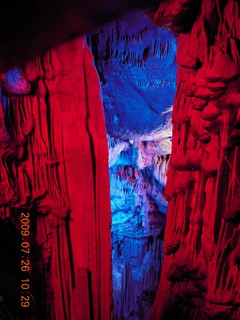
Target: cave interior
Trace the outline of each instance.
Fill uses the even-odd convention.
[[[45,1],[28,4],[33,13],[29,16],[19,4],[11,10],[9,2],[2,8],[0,23],[0,199],[0,320],[240,320],[240,122],[240,0],[222,0],[106,1],[62,1],[57,5]],[[3,12],[12,12],[7,17]]]

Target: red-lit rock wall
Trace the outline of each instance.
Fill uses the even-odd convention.
[[[178,85],[173,112],[173,146],[170,170],[168,176],[167,195],[169,203],[165,236],[165,254],[162,274],[154,306],[150,318],[152,320],[180,319],[188,320],[217,319],[236,320],[240,319],[240,248],[239,244],[240,198],[240,2],[235,0],[227,0],[177,1],[164,1],[157,11],[151,14],[154,21],[160,25],[170,28],[178,35]],[[195,10],[201,2],[200,11]]]
[[[3,77],[4,88],[0,118],[0,184],[1,188],[0,199],[1,217],[9,218],[17,225],[18,211],[24,209],[32,214],[32,272],[45,278],[44,291],[39,289],[42,302],[36,301],[33,318],[65,320],[111,319],[110,221],[108,176],[107,171],[107,144],[100,99],[98,79],[92,64],[92,58],[82,38],[62,46],[28,64],[21,70],[22,74],[13,86]],[[239,305],[240,301],[239,280],[240,263],[239,228],[240,196],[240,65],[240,6],[237,0],[169,0],[162,3],[156,12],[151,14],[152,19],[161,26],[172,29],[178,36],[178,86],[173,113],[173,148],[166,195],[169,201],[169,206],[165,239],[165,255],[160,284],[150,320],[202,320],[213,319],[240,320]],[[41,304],[47,306],[40,317]]]
[[[12,83],[6,76],[2,76],[3,88],[1,115],[1,216],[5,218],[10,217],[16,224],[20,211],[24,209],[31,213],[32,227],[31,251],[33,282],[32,293],[36,302],[31,319],[81,320],[96,319],[106,320],[111,318],[111,266],[110,211],[107,140],[104,123],[98,76],[93,65],[93,58],[83,39],[79,38],[73,42],[65,44],[25,65]],[[34,282],[40,275],[45,281],[41,291]]]

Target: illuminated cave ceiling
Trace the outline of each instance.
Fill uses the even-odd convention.
[[[107,130],[108,134],[112,137],[121,139],[144,140],[156,140],[162,137],[167,137],[171,136],[171,110],[173,103],[176,87],[176,40],[170,31],[162,30],[153,24],[150,19],[144,17],[142,11],[138,11],[128,14],[92,33],[90,40],[90,46],[95,58],[95,63],[100,77],[103,96],[103,100]]]

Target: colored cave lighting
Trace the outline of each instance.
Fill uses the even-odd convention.
[[[112,137],[121,139],[144,140],[156,140],[171,135],[171,110],[174,99],[176,87],[176,57],[177,41],[171,32],[167,30],[163,30],[157,27],[147,18],[143,16],[142,12],[138,11],[127,15],[120,19],[103,27],[94,34],[91,39],[91,46],[95,58],[95,62],[100,78],[103,95],[103,99],[105,118],[108,134]]]
[[[12,69],[6,73],[0,75],[1,86],[9,93],[11,94],[12,93],[21,95],[22,94],[26,94],[30,92],[30,85],[29,83],[19,70],[18,68],[14,68]]]
[[[163,258],[163,235],[166,217],[167,203],[164,192],[169,161],[169,155],[159,155],[157,151],[149,155],[149,149],[158,142],[144,142],[138,142],[128,143],[116,157],[116,161],[111,163],[109,170],[110,174],[112,221],[112,243],[113,247],[112,260],[114,311],[115,319],[127,319],[127,315],[132,314],[133,319],[147,319],[149,313],[153,302],[158,284]],[[118,142],[121,146],[122,141],[109,141],[110,146],[110,155],[117,148]]]
[[[112,218],[112,261],[114,316],[114,320],[127,319],[146,320],[152,306],[159,280],[163,257],[163,234],[165,225],[167,206],[164,192],[171,150],[171,138],[172,134],[171,113],[176,87],[176,40],[170,31],[158,29],[155,25],[140,12],[134,12],[105,26],[92,35],[91,42],[96,64],[101,82],[106,125],[108,134],[109,150],[109,164]]]

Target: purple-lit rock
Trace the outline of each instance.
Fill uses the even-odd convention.
[[[160,141],[128,142],[109,138],[109,156],[111,192],[112,226],[113,264],[113,287],[114,309],[114,319],[128,319],[143,320],[147,319],[153,302],[160,275],[163,255],[163,236],[165,225],[165,216],[167,208],[167,202],[164,195],[164,191],[169,162],[169,155],[161,155],[161,148],[156,147],[162,142]]]
[[[176,41],[171,32],[159,29],[148,18],[144,17],[142,12],[138,11],[129,14],[95,31],[88,39],[95,58],[95,63],[101,80],[105,119],[108,133],[109,151],[109,167],[111,187],[112,231],[113,260],[112,258],[114,313],[114,320],[147,320],[152,305],[160,276],[163,254],[163,235],[165,226],[167,203],[164,193],[171,149],[172,124],[171,119],[171,113],[176,83]]]
[[[171,135],[171,127],[169,119],[174,98],[176,85],[176,40],[171,32],[157,27],[147,18],[143,16],[142,12],[138,11],[124,16],[94,32],[91,37],[90,44],[95,57],[95,63],[99,73],[102,86],[104,110],[108,134],[113,137],[121,139],[146,140],[153,140]]]

